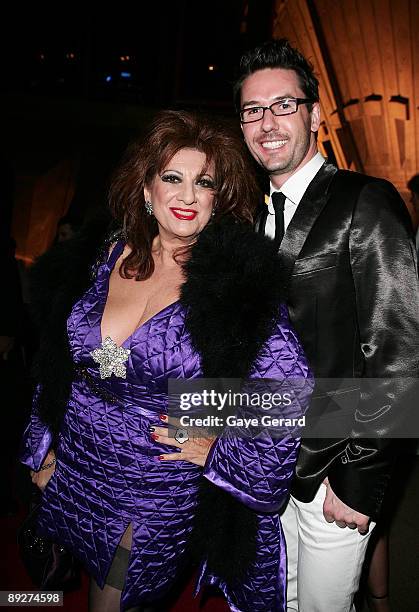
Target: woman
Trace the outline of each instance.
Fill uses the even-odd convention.
[[[213,583],[223,590],[232,610],[284,610],[285,560],[282,535],[277,512],[287,496],[298,450],[298,440],[290,434],[274,438],[268,428],[257,437],[232,435],[227,428],[217,436],[207,434],[194,439],[168,437],[167,379],[228,378],[311,379],[307,363],[281,302],[275,250],[270,242],[254,234],[250,225],[257,192],[241,141],[223,129],[186,112],[166,111],[157,118],[143,144],[131,148],[111,187],[111,209],[124,228],[123,236],[114,243],[98,268],[95,282],[74,305],[68,320],[68,338],[73,368],[69,399],[59,402],[67,407],[60,423],[49,402],[42,399],[43,384],[27,435],[23,460],[33,471],[33,480],[44,489],[40,525],[42,533],[58,541],[80,558],[91,575],[90,610],[126,609],[158,599],[169,589],[191,549],[199,550],[202,560],[199,584]],[[307,406],[311,384],[297,386],[292,402],[294,414],[301,416]],[[78,274],[67,270],[65,283]]]

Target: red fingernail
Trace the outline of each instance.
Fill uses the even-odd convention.
[[[165,421],[167,420],[167,416],[162,414],[158,417],[162,420]]]
[[[159,436],[157,434],[153,433],[152,435],[151,433],[151,438],[154,440],[158,440],[159,438]]]
[[[160,461],[164,460],[164,456],[162,455],[161,454],[158,458]]]

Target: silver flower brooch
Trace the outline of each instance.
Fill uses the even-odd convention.
[[[101,345],[101,347],[94,350],[90,353],[95,362],[100,364],[99,372],[102,379],[110,377],[113,373],[116,377],[126,378],[126,365],[123,364],[128,360],[131,351],[130,350],[118,345],[108,336],[107,336]]]

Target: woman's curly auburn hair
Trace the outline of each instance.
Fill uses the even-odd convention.
[[[159,112],[144,139],[135,142],[128,148],[121,164],[115,173],[110,187],[109,200],[112,214],[123,226],[127,242],[131,248],[131,252],[124,260],[120,272],[123,277],[141,280],[149,278],[155,269],[151,250],[153,241],[158,232],[158,225],[154,216],[148,215],[145,208],[144,187],[149,187],[156,176],[161,173],[176,153],[183,148],[192,148],[204,153],[206,157],[206,166],[212,162],[215,169],[214,184],[214,221],[229,214],[240,222],[251,223],[260,195],[253,169],[244,144],[238,136],[223,125],[197,114],[184,111],[168,111]]]

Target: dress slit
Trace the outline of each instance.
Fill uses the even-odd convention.
[[[132,547],[132,523],[130,523],[124,532],[117,547],[116,547],[114,555],[105,583],[121,591],[123,590],[125,585]]]

